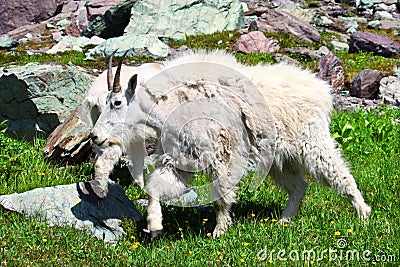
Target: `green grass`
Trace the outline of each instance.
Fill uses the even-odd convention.
[[[288,196],[276,187],[268,178],[256,192],[248,192],[249,178],[241,183],[237,204],[232,209],[235,224],[219,240],[207,237],[215,225],[215,218],[212,210],[163,206],[165,231],[162,240],[148,244],[141,230],[146,227],[145,222],[122,221],[126,234],[117,244],[107,244],[80,231],[69,228],[49,227],[43,222],[0,209],[0,266],[52,266],[56,265],[73,266],[374,266],[398,266],[400,260],[398,239],[400,235],[399,208],[400,146],[398,136],[400,129],[400,111],[383,109],[380,113],[361,111],[351,114],[343,112],[333,114],[332,132],[344,150],[344,154],[352,166],[352,171],[367,202],[374,210],[366,223],[360,220],[347,200],[328,189],[310,181],[310,187],[299,214],[292,224],[280,225],[277,221]],[[85,163],[75,166],[59,166],[45,161],[42,152],[44,141],[38,140],[32,144],[10,138],[0,132],[0,194],[9,194],[46,186],[79,182],[90,179],[93,171],[91,164]],[[145,193],[135,185],[124,184],[125,191],[132,200],[145,197]],[[302,253],[316,253],[316,259],[302,260]],[[377,256],[384,257],[392,262],[379,262]],[[362,258],[363,253],[368,253],[369,261]],[[145,208],[139,208],[142,213],[146,212]],[[359,253],[360,260],[355,260],[358,255],[353,253]],[[283,262],[280,256],[288,260]]]

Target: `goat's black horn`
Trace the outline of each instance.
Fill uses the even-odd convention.
[[[109,59],[108,65],[107,80],[108,85],[108,89],[110,92],[113,88],[113,79],[112,68],[113,58],[115,54],[118,50],[117,48],[111,55]]]
[[[118,64],[118,65],[114,79],[113,88],[113,92],[116,93],[120,92],[121,91],[120,78],[120,73],[122,65],[123,62],[126,55],[129,51],[128,49],[123,55],[120,60]]]

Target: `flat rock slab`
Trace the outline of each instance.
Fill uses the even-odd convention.
[[[106,242],[114,242],[125,233],[120,224],[122,217],[136,221],[141,220],[142,216],[137,210],[133,202],[126,196],[122,187],[115,183],[110,183],[109,188],[109,194],[105,199],[100,201],[95,197],[93,193],[88,193],[87,188],[87,181],[75,184],[63,185],[51,187],[39,188],[26,192],[0,196],[0,205],[6,209],[24,214],[28,217],[33,217],[43,220],[51,226],[58,226],[71,227],[82,230],[85,230],[94,236]]]

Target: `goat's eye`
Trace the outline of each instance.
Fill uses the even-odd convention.
[[[122,102],[118,100],[114,102],[114,106],[117,107],[121,105],[122,103]]]

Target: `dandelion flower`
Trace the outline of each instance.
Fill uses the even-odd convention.
[[[269,258],[268,263],[272,264],[274,262],[272,261],[274,260],[270,259]]]
[[[46,240],[48,239],[44,238],[42,239],[43,243],[46,243],[48,241]]]
[[[250,244],[246,242],[245,243],[244,241],[243,246],[248,246]]]
[[[329,223],[333,224],[336,222],[332,221]]]
[[[340,236],[341,234],[341,232],[339,231],[337,231],[333,234],[336,236]]]
[[[138,242],[134,242],[132,247],[135,249],[137,249],[140,245],[140,243]]]
[[[352,233],[354,231],[351,229],[347,229],[347,233]]]
[[[242,262],[243,264],[245,261],[243,258],[239,260]]]

